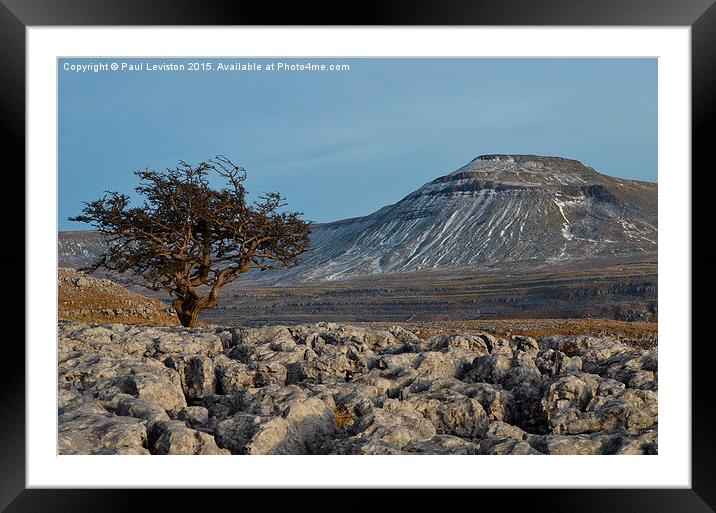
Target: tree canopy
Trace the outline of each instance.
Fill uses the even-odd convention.
[[[245,186],[246,171],[223,155],[194,166],[182,161],[175,168],[158,171],[148,169],[136,172],[140,183],[135,190],[144,200],[141,206],[130,207],[130,196],[110,191],[97,200],[85,203],[81,214],[69,220],[88,223],[105,235],[106,250],[87,270],[94,271],[100,268],[134,278],[149,289],[169,291],[173,298],[172,304],[183,326],[195,326],[200,312],[216,306],[222,288],[250,269],[268,270],[296,265],[309,243],[309,223],[301,218],[302,212],[284,212],[285,200],[278,192],[268,192],[254,203],[247,203]],[[211,175],[219,177],[224,185],[213,189],[208,180]]]

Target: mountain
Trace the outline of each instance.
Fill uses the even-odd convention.
[[[314,280],[337,280],[367,274],[492,266],[517,261],[553,262],[602,256],[657,253],[657,184],[616,178],[603,175],[577,161],[563,158],[528,155],[482,155],[455,171],[431,181],[396,203],[385,207],[370,215],[313,226],[311,253],[303,257],[303,264],[283,273],[282,279]]]
[[[605,176],[575,160],[531,155],[482,155],[457,170],[429,182],[401,200],[366,216],[312,226],[310,251],[304,255],[300,266],[280,272],[251,273],[260,283],[283,284],[308,281],[331,281],[375,274],[492,267],[507,263],[523,262],[527,265],[615,256],[657,254],[657,184]],[[60,235],[60,261],[65,265],[86,260],[98,249],[99,237],[81,232]]]

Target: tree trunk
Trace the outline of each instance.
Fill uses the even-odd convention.
[[[182,326],[192,328],[197,326],[200,313],[206,308],[202,301],[196,301],[192,299],[182,300],[177,299],[172,304],[176,312],[178,318]]]

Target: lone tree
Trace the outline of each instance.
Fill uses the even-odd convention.
[[[194,328],[202,311],[216,306],[221,289],[252,268],[267,270],[296,265],[309,243],[309,224],[301,218],[302,212],[283,212],[284,198],[276,192],[268,193],[252,204],[247,204],[244,183],[247,172],[222,155],[193,167],[182,160],[176,168],[163,171],[146,170],[136,172],[141,184],[134,190],[145,199],[142,206],[130,208],[128,195],[107,191],[100,199],[85,204],[81,214],[68,220],[89,223],[105,236],[107,250],[86,270],[93,272],[101,268],[135,277],[135,281],[152,290],[166,290],[173,296],[172,304],[182,325]],[[210,186],[208,178],[212,174],[219,175],[225,184],[223,188],[215,189]]]

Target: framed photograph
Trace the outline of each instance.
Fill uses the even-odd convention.
[[[376,2],[347,21],[303,6],[282,11],[245,4],[152,3],[139,9],[131,2],[3,1],[0,10],[5,138],[21,194],[6,231],[10,240],[26,240],[24,255],[15,249],[5,260],[12,281],[25,266],[25,303],[24,346],[7,344],[1,505],[9,511],[117,511],[156,495],[182,508],[206,499],[161,493],[169,487],[244,494],[251,488],[458,488],[501,494],[546,511],[713,511],[715,503],[708,345],[692,320],[692,232],[692,206],[709,204],[692,197],[692,169],[707,163],[707,130],[713,122],[716,9],[710,0],[683,2]]]

